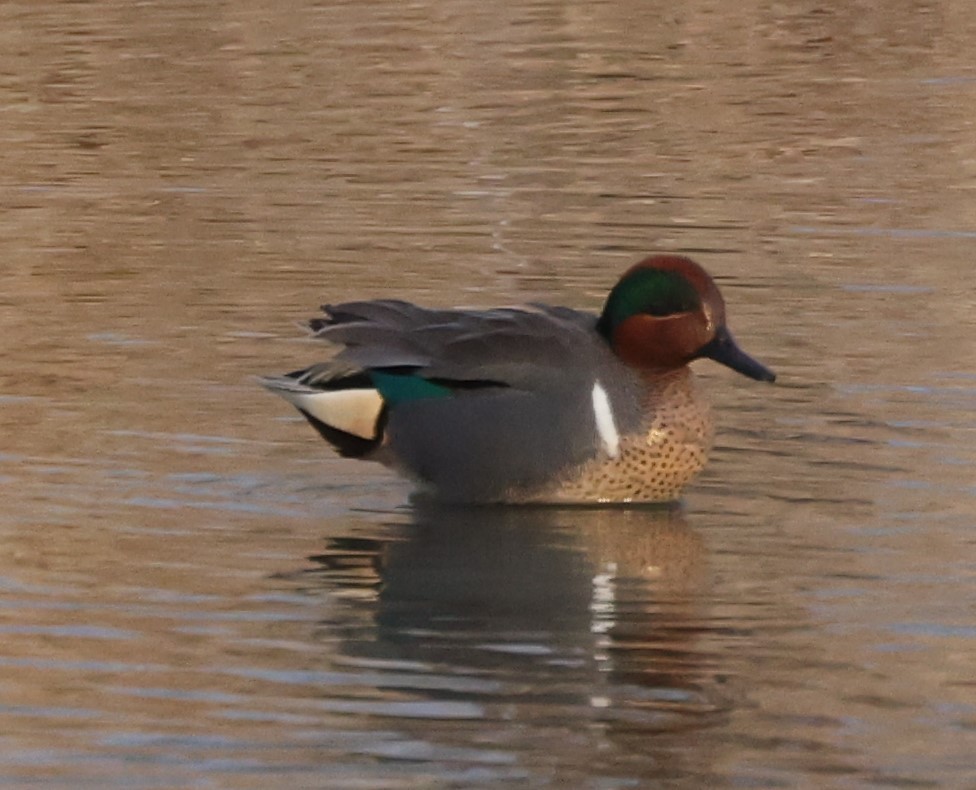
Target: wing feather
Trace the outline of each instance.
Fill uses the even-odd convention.
[[[383,368],[414,368],[422,377],[460,381],[495,381],[514,387],[531,388],[534,383],[557,374],[564,378],[567,370],[580,369],[580,357],[600,350],[594,335],[595,316],[566,308],[550,308],[538,305],[528,309],[504,308],[489,310],[433,310],[396,300],[379,300],[326,306],[327,318],[312,321],[315,337],[342,348],[332,360],[313,367],[315,374],[302,379],[308,384],[321,384],[351,373]]]

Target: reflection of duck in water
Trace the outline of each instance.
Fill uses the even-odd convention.
[[[384,300],[326,306],[327,317],[310,322],[316,336],[342,348],[333,359],[286,376],[264,380],[267,387],[291,402],[341,455],[380,461],[403,470],[441,498],[460,501],[657,502],[673,500],[704,465],[711,445],[712,425],[708,410],[696,393],[688,362],[706,356],[756,380],[773,381],[774,374],[738,348],[726,326],[724,300],[710,276],[688,257],[657,254],[628,270],[610,293],[600,317],[567,308],[535,305],[530,308],[479,311],[429,310],[402,301]]]
[[[654,751],[645,735],[660,731],[676,732],[710,725],[727,707],[720,666],[701,642],[707,627],[700,597],[709,580],[704,546],[676,509],[443,508],[417,511],[415,522],[395,531],[388,539],[336,538],[314,559],[320,568],[309,573],[335,603],[326,622],[325,638],[338,651],[332,660],[344,667],[389,668],[389,682],[380,677],[374,690],[356,690],[357,698],[408,700],[424,715],[423,738],[469,747],[489,730],[497,748],[524,749],[523,739],[548,737],[557,729],[574,735],[557,749],[569,749],[566,760],[612,760],[618,749]],[[476,719],[469,727],[437,722],[440,718]]]

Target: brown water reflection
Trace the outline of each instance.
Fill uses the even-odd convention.
[[[509,509],[421,510],[408,527],[385,540],[350,537],[331,538],[325,552],[312,558],[321,568],[304,576],[301,585],[305,593],[343,601],[322,624],[320,639],[332,647],[333,661],[344,670],[383,670],[387,683],[348,691],[332,704],[352,716],[391,716],[403,719],[404,741],[382,746],[385,756],[483,766],[487,778],[538,782],[542,775],[575,785],[594,775],[638,782],[649,755],[659,766],[660,775],[708,774],[698,755],[686,760],[670,746],[655,747],[653,735],[686,733],[688,748],[694,747],[694,732],[723,720],[731,708],[726,669],[708,652],[709,623],[700,596],[708,587],[706,552],[700,537],[688,529],[680,513],[665,511]]]
[[[964,0],[919,0],[892,5],[722,2],[358,3],[141,3],[96,1],[0,4],[0,502],[0,781],[12,786],[437,787],[570,782],[577,786],[964,787],[973,783],[976,718],[974,594],[976,348],[970,271],[975,241],[976,11]],[[313,350],[293,326],[325,300],[394,295],[435,304],[489,305],[541,299],[595,309],[620,270],[655,249],[691,253],[718,276],[740,340],[781,374],[776,388],[759,390],[702,364],[721,421],[716,457],[678,515],[590,511],[431,513],[406,504],[409,489],[380,470],[338,461],[250,377],[304,364]]]

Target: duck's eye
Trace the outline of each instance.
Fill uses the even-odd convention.
[[[636,284],[637,297],[643,304],[641,311],[660,317],[682,312],[692,311],[700,307],[701,302],[697,292],[690,282],[681,275],[673,272],[650,270],[642,281]]]
[[[599,330],[609,336],[618,325],[632,316],[643,313],[658,317],[663,317],[699,309],[702,303],[697,290],[685,277],[676,272],[654,269],[639,269],[620,281],[610,294],[598,325]]]

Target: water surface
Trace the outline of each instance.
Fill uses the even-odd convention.
[[[974,118],[976,13],[961,0],[844,9],[800,3],[367,3],[93,3],[9,2],[0,7],[0,341],[4,362],[0,383],[0,782],[13,787],[967,787],[976,784],[976,538],[976,352],[971,271],[976,239]],[[495,305],[542,299],[594,310],[621,270],[651,251],[691,253],[718,277],[740,342],[781,375],[773,388],[697,362],[721,420],[713,462],[676,509],[438,509],[409,503],[409,486],[380,469],[336,459],[299,418],[253,383],[256,375],[296,369],[320,353],[295,325],[325,301],[394,295],[430,304]]]

